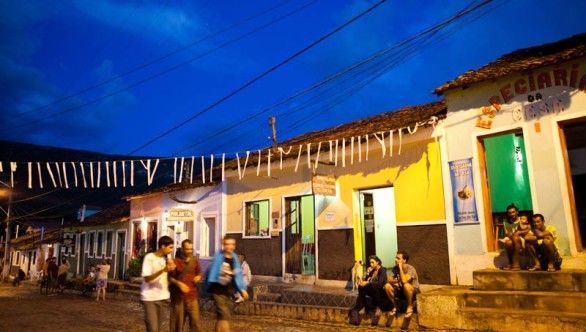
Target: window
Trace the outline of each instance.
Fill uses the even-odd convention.
[[[245,225],[244,229],[245,233],[245,236],[258,237],[270,237],[269,200],[261,200],[263,201],[247,202],[245,204],[245,219],[244,221]]]
[[[112,254],[113,242],[113,231],[108,231],[106,234],[106,242],[105,247],[106,245],[106,251],[105,253],[106,257],[111,258]]]
[[[104,238],[104,234],[101,230],[100,232],[97,232],[97,236],[96,253],[96,257],[102,257],[103,255],[104,243],[103,245]]]
[[[88,247],[89,253],[88,257],[93,257],[94,253],[95,243],[95,232],[90,232],[89,235]]]

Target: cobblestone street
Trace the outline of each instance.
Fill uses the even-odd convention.
[[[46,296],[39,293],[37,288],[25,283],[22,287],[15,288],[5,283],[0,285],[0,331],[145,331],[142,307],[137,300],[130,300],[119,296],[115,298],[110,297],[104,302],[95,302],[94,298],[83,297],[73,292]],[[232,331],[318,331],[322,332],[333,331],[388,331],[390,329],[362,327],[358,328],[345,325],[336,325],[285,319],[281,319],[277,317],[243,316],[234,316],[232,323]],[[212,331],[215,321],[214,314],[205,312],[202,317],[206,331]],[[168,322],[164,321],[164,331],[168,330]],[[168,317],[167,311],[164,317]]]

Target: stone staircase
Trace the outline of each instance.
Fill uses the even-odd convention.
[[[254,286],[252,294],[253,301],[243,303],[235,307],[236,314],[271,316],[293,319],[297,319],[328,323],[348,324],[348,311],[355,302],[357,293],[339,288],[318,287],[313,285],[293,284],[282,284],[262,284]],[[414,330],[418,328],[416,313],[409,319],[404,319],[403,314],[396,318],[383,313],[378,319],[378,327],[389,327],[393,329]],[[363,314],[362,326],[369,326],[372,322],[372,317]]]
[[[521,271],[515,272],[492,269],[473,271],[473,287],[445,287],[418,295],[419,324],[424,328],[441,329],[508,331],[530,330],[534,332],[545,331],[586,331],[586,270],[563,270],[555,272],[533,271]]]

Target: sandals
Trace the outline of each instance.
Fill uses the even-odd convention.
[[[407,310],[404,317],[406,319],[410,319],[412,316],[414,312],[413,313],[413,309],[409,310]]]
[[[547,272],[555,272],[556,270],[554,266],[552,265],[548,265]]]
[[[537,265],[534,266],[530,268],[528,268],[528,271],[541,271],[541,267]]]
[[[392,307],[394,308],[387,314],[390,316],[392,316],[396,317],[397,315],[397,311],[396,307]]]

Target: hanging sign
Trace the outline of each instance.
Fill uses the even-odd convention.
[[[312,180],[312,186],[313,194],[316,195],[332,196],[336,196],[336,181],[334,176],[320,175],[313,175]]]
[[[456,223],[474,223],[478,222],[478,218],[477,214],[472,173],[472,158],[449,161],[450,176],[451,178],[453,201],[454,217]]]

